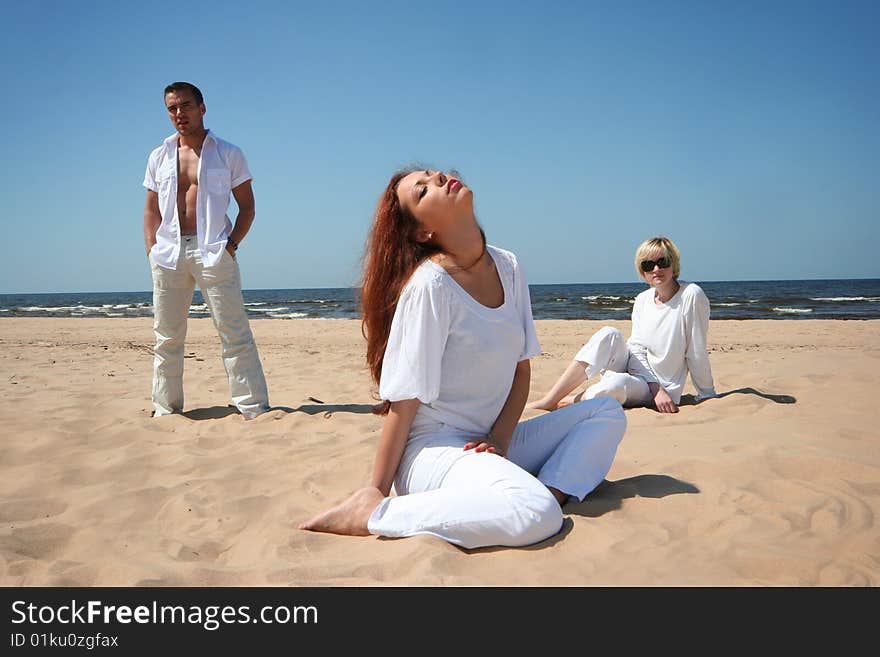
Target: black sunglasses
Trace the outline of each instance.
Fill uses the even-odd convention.
[[[654,269],[655,265],[661,269],[668,268],[671,264],[670,259],[666,257],[659,257],[656,261],[652,260],[645,260],[641,261],[640,266],[641,270],[646,273],[650,272]]]

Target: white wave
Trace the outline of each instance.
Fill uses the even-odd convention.
[[[302,313],[295,312],[291,313],[268,313],[269,318],[270,317],[276,318],[293,319],[307,317],[307,313]]]
[[[282,307],[268,308],[260,308],[252,309],[252,312],[260,312],[269,314],[276,313],[289,310],[289,306],[280,306]]]
[[[605,300],[618,301],[622,299],[622,296],[606,295],[590,295],[588,296],[582,296],[581,299],[590,301]],[[634,301],[627,301],[630,303],[634,303]]]
[[[47,307],[34,306],[29,307],[24,307],[18,308],[19,311],[26,312],[67,312],[79,309],[81,307],[73,306]]]
[[[111,313],[106,313],[106,316],[109,317],[124,317],[125,315],[125,313],[115,313],[109,312]]]
[[[47,312],[51,313],[64,312],[79,313],[88,312],[101,313],[105,311],[106,306],[91,306],[78,305],[74,306],[67,306],[45,307],[35,306],[18,308],[19,311],[28,312]]]
[[[737,303],[733,302],[735,303],[714,303],[710,305],[721,307],[730,307],[737,306],[741,305],[741,303]]]
[[[833,302],[850,301],[880,301],[880,297],[869,297],[860,296],[856,297],[835,297],[815,298],[811,298],[811,300],[816,301],[829,301]]]
[[[247,303],[244,303],[244,306],[257,306],[266,305],[266,302],[251,302]]]
[[[793,314],[800,314],[811,313],[813,309],[803,309],[791,308],[779,307],[775,307],[771,309],[776,312],[782,313]]]

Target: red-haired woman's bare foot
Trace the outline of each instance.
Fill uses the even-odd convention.
[[[357,536],[364,536],[369,535],[367,524],[370,517],[384,497],[376,487],[365,487],[357,491],[343,502],[299,525],[298,528],[305,530]]]
[[[566,504],[570,496],[562,491],[553,487],[547,487],[558,503],[562,508]]]

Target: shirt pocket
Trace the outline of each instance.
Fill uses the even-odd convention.
[[[168,215],[168,204],[170,199],[176,196],[176,191],[175,186],[176,182],[176,168],[173,164],[165,166],[159,168],[156,174],[156,182],[160,208],[160,212],[162,213],[163,219]]]
[[[156,174],[156,183],[160,191],[167,191],[174,179],[176,171],[174,165],[167,165],[159,168]]]
[[[208,193],[219,195],[229,195],[231,188],[231,173],[225,169],[206,169],[206,181]]]

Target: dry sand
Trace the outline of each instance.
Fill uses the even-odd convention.
[[[344,537],[298,531],[295,524],[368,482],[381,420],[368,413],[372,400],[358,321],[260,320],[253,322],[275,409],[249,423],[230,409],[217,338],[209,319],[190,320],[186,367],[187,414],[150,419],[151,319],[9,319],[0,320],[3,448],[0,454],[0,584],[7,586],[112,586],[589,585],[880,586],[880,431],[877,426],[880,379],[880,321],[712,321],[708,336],[719,399],[684,407],[678,415],[662,415],[648,409],[628,409],[628,430],[606,482],[582,503],[567,505],[565,527],[557,536],[530,548],[462,550],[430,536],[396,540]],[[533,360],[532,399],[549,386],[581,344],[601,323],[588,321],[538,321],[538,332],[545,354]],[[630,322],[610,322],[629,335]]]

